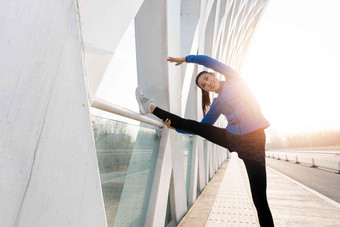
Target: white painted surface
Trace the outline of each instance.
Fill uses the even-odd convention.
[[[184,167],[183,146],[183,142],[182,135],[172,130],[171,129],[170,139],[171,143],[172,159],[172,177],[173,181],[172,185],[173,195],[170,202],[173,208],[174,208],[172,213],[174,217],[176,223],[179,223],[182,217],[184,216],[188,209],[187,204],[186,185]]]
[[[148,211],[146,218],[145,226],[160,226],[164,225],[165,220],[168,197],[170,182],[171,175],[172,171],[172,164],[170,138],[170,133],[168,128],[164,128],[162,131],[162,137],[160,143],[155,169],[155,171],[152,188],[151,190]]]
[[[15,1],[1,2],[1,30],[0,45],[1,54],[0,73],[1,98],[0,125],[1,134],[0,143],[0,201],[0,226],[106,226],[96,157],[91,127],[88,102],[81,53],[81,47],[79,37],[75,1]]]
[[[198,158],[198,187],[200,191],[203,191],[206,185],[205,180],[206,177],[205,174],[204,158],[203,142],[202,138],[198,137],[198,154],[197,152]]]
[[[173,209],[172,214],[176,223],[179,223],[182,218],[185,214],[187,210],[187,203],[186,188],[184,172],[184,163],[183,152],[178,152],[184,149],[183,148],[182,135],[181,135],[174,131],[172,131],[170,138],[171,143],[173,166],[172,183],[173,181],[172,187],[173,195],[170,202]],[[180,48],[181,44],[180,33],[181,22],[180,18],[181,8],[181,0],[172,0],[167,2],[167,24],[166,22],[167,30],[167,50],[168,56],[180,56]],[[169,110],[173,113],[180,115],[181,113],[181,92],[182,87],[181,84],[181,67],[174,66],[174,64],[168,65],[168,77],[169,105]]]
[[[206,177],[205,181],[207,185],[208,184],[210,180],[209,169],[210,169],[210,165],[211,151],[212,153],[211,148],[211,143],[208,143],[207,146],[207,158],[205,168],[206,166],[205,173]]]
[[[144,0],[113,0],[115,1],[107,0],[78,0],[79,5],[81,28],[85,54],[85,68],[88,81],[89,93],[91,99],[94,97],[106,70],[124,33],[131,22],[134,18]]]
[[[166,0],[159,1],[157,0],[148,0],[143,2],[141,7],[135,18],[136,51],[137,63],[138,85],[146,96],[154,100],[157,106],[168,110],[170,106],[169,102],[168,81],[168,64],[166,60],[167,54],[167,41],[166,37],[167,31],[166,26]]]
[[[189,188],[188,203],[188,208],[190,208],[193,204],[197,197],[197,193],[198,175],[198,136],[194,136],[193,139],[192,152],[191,161],[190,180]]]

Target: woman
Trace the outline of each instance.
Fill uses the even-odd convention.
[[[251,189],[253,201],[257,210],[259,221],[261,226],[274,226],[272,216],[268,205],[266,193],[265,143],[266,137],[264,131],[270,124],[262,114],[259,105],[247,86],[238,73],[228,66],[216,60],[204,55],[189,55],[189,56],[178,58],[169,57],[167,60],[171,63],[176,63],[176,67],[184,62],[199,64],[218,72],[225,76],[225,81],[219,81],[213,72],[203,71],[196,76],[196,84],[202,91],[202,107],[204,118],[199,122],[192,120],[184,119],[163,110],[153,104],[151,100],[145,97],[137,87],[136,92],[136,97],[139,104],[140,112],[143,114],[151,113],[163,120],[167,127],[174,129],[180,132],[190,132],[198,135],[229,150],[238,152],[238,156],[243,159],[247,171]],[[213,125],[222,113],[228,119],[228,124],[226,128],[220,128]],[[218,94],[217,98],[210,104],[209,92],[214,92]]]

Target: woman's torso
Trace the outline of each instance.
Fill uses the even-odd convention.
[[[239,77],[240,78],[231,78],[227,80],[223,83],[223,89],[217,98],[218,109],[221,114],[225,115],[228,121],[227,130],[228,131],[234,134],[241,135],[246,134],[251,132],[262,128],[266,128],[270,125],[261,112],[260,106],[243,79]]]

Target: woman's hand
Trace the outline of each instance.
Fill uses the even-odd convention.
[[[176,129],[169,124],[171,124],[171,120],[167,119],[164,121],[163,121],[166,126],[170,129]]]
[[[175,62],[176,64],[175,63],[176,66],[180,65],[184,62],[186,61],[185,57],[176,58],[172,57],[168,57],[167,60],[168,61],[171,63]]]

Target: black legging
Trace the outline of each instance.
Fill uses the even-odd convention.
[[[273,220],[270,209],[267,202],[266,189],[267,184],[266,179],[265,154],[265,134],[263,129],[258,130],[244,135],[237,135],[229,133],[225,128],[221,128],[191,120],[185,119],[156,107],[152,114],[165,121],[167,119],[171,120],[171,126],[178,129],[194,133],[214,143],[226,148],[230,151],[237,151],[240,158],[243,159],[248,175],[253,201],[257,210],[259,221],[261,226],[274,226]]]

